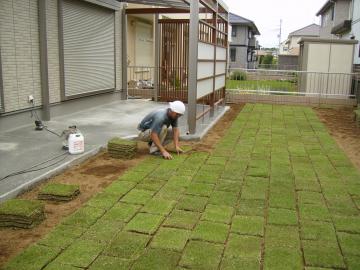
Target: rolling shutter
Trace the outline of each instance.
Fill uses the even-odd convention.
[[[84,94],[113,89],[115,88],[115,46],[114,27],[115,15],[113,10],[87,3],[82,1],[64,0],[62,12],[63,16],[63,44],[64,66],[64,79],[65,97],[69,97]]]

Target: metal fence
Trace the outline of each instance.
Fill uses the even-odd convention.
[[[360,85],[360,74],[350,73],[330,73],[312,72],[292,70],[293,71],[281,70],[255,69],[230,69],[228,73],[229,74],[226,86],[227,92],[227,102],[264,102],[294,104],[317,104],[354,105],[359,101]]]

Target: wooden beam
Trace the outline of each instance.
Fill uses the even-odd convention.
[[[131,9],[126,9],[126,14],[174,14],[186,13],[190,13],[190,11],[189,9],[171,8],[129,8]]]

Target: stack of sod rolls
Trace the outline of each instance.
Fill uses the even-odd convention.
[[[40,223],[45,219],[44,206],[43,202],[28,200],[13,199],[0,204],[0,227],[10,227],[27,228],[31,228]]]
[[[74,199],[80,192],[79,187],[78,185],[72,185],[57,183],[52,183],[48,184],[42,188],[38,195],[38,199],[44,200],[63,201],[70,201]]]
[[[116,137],[111,139],[108,143],[108,151],[111,157],[119,159],[133,159],[137,151],[137,142],[118,138],[117,138]]]

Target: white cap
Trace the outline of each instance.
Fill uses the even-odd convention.
[[[179,101],[173,101],[175,102],[171,102],[170,101],[169,106],[171,110],[172,111],[182,115],[185,113],[185,106],[183,102]]]

